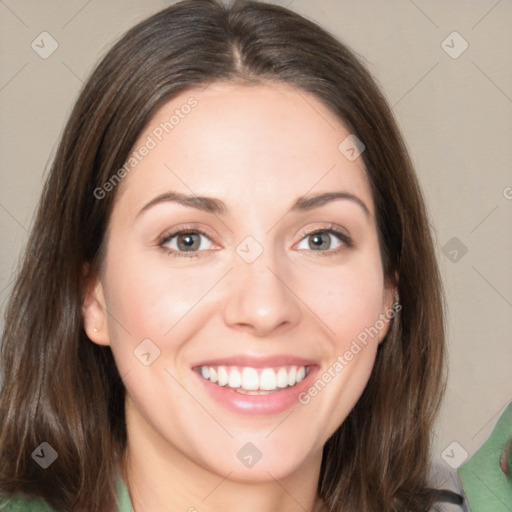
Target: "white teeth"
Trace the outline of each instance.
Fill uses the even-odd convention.
[[[218,368],[218,375],[217,373],[218,379],[218,383],[220,386],[224,386],[228,383],[229,377],[225,367],[221,366],[219,367]]]
[[[280,368],[277,374],[277,387],[282,388],[284,388],[288,386],[288,375],[286,371],[286,368]]]
[[[301,366],[286,366],[275,368],[264,368],[260,370],[249,367],[242,368],[238,367],[216,366],[217,367],[206,366],[202,366],[199,371],[203,378],[219,385],[239,390],[241,392],[259,392],[274,391],[278,388],[282,389],[293,386],[302,381],[309,372],[309,367]]]
[[[257,371],[253,368],[245,367],[242,372],[242,380],[241,387],[245,390],[257,390],[259,387],[259,379]]]
[[[288,374],[288,385],[291,386],[295,385],[296,381],[296,367],[294,366],[292,366],[289,371]]]
[[[236,369],[234,369],[230,371],[229,375],[228,386],[232,388],[236,388],[240,387],[242,382],[242,378],[240,372]]]
[[[259,388],[262,390],[276,390],[276,375],[273,369],[267,368],[262,371],[260,377],[260,381]]]

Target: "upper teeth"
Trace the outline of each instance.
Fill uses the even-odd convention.
[[[202,366],[200,374],[206,379],[221,386],[227,386],[234,389],[240,388],[250,391],[263,390],[268,391],[295,385],[297,383],[303,380],[310,369],[304,366],[285,366],[277,368],[263,368],[259,369],[248,367],[210,366]]]

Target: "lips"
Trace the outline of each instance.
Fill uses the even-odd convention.
[[[297,404],[297,395],[309,386],[313,375],[319,368],[318,362],[311,360],[289,355],[282,355],[263,357],[253,357],[242,355],[230,357],[199,361],[193,365],[192,369],[199,379],[210,396],[217,402],[237,413],[262,415],[281,412]]]

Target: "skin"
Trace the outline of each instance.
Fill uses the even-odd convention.
[[[127,390],[126,407],[128,441],[126,477],[135,512],[183,510],[216,511],[258,511],[312,511],[324,444],[346,417],[362,393],[372,371],[379,339],[373,338],[320,393],[305,405],[298,403],[284,413],[250,417],[230,411],[212,400],[190,368],[193,362],[238,354],[255,355],[290,354],[318,361],[321,376],[347,350],[355,337],[392,307],[393,289],[385,285],[377,235],[374,204],[362,158],[350,162],[337,147],[351,132],[314,96],[283,84],[242,85],[219,83],[185,92],[163,105],[141,136],[135,148],[192,95],[199,103],[122,181],[110,221],[106,256],[100,275],[91,277],[84,298],[84,325],[91,342],[110,346]],[[159,236],[190,224],[207,232],[194,258],[168,256],[158,245]],[[170,202],[159,203],[138,216],[139,211],[156,196],[169,191],[215,197],[226,203],[228,214],[213,214]],[[332,191],[349,191],[366,204],[369,215],[354,201],[341,198],[309,211],[288,212],[297,197]],[[311,236],[302,234],[335,222],[355,242],[352,248],[324,231],[324,248],[316,251]],[[235,250],[248,235],[259,241],[264,251],[253,263],[246,263]],[[160,349],[160,356],[147,367],[134,356],[134,349],[147,337]],[[241,464],[235,454],[249,441],[261,451],[263,457],[250,469]],[[176,236],[166,247],[184,251]],[[388,320],[379,334],[381,340],[389,327]]]

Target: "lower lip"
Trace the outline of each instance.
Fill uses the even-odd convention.
[[[309,372],[301,382],[291,387],[280,389],[265,395],[248,395],[240,393],[226,386],[220,386],[205,379],[195,371],[193,370],[202,383],[206,390],[212,397],[216,401],[228,409],[238,414],[251,415],[268,415],[281,413],[298,403],[298,396],[310,386],[318,369],[316,366],[311,366]]]

